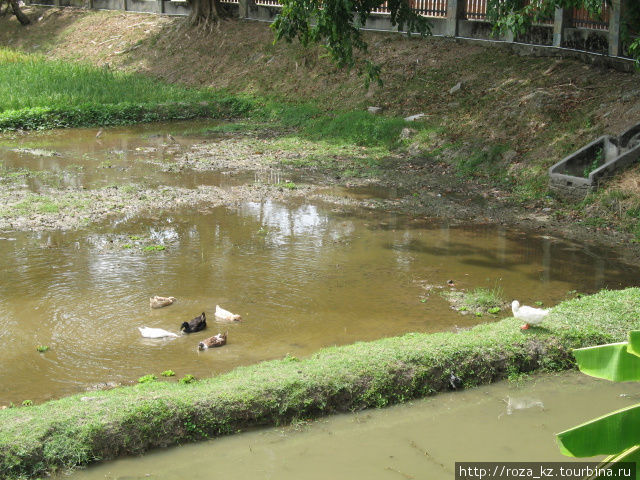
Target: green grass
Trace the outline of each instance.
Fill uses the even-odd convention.
[[[480,287],[465,293],[464,302],[467,307],[470,308],[480,309],[488,311],[491,309],[498,308],[505,303],[503,290],[499,285],[492,288],[484,288]],[[498,312],[489,312],[493,314]]]
[[[210,128],[200,133],[248,132],[268,129],[285,135],[280,146],[286,149],[296,149],[295,143],[316,144],[317,154],[305,159],[306,164],[320,165],[330,168],[339,152],[350,158],[359,158],[358,162],[342,169],[357,172],[376,168],[381,158],[389,154],[389,150],[400,145],[400,133],[406,122],[401,118],[372,115],[365,111],[327,112],[310,103],[288,103],[273,99],[248,95],[231,95],[226,92],[203,88],[188,88],[159,81],[140,75],[125,73],[78,63],[48,60],[42,56],[19,53],[6,48],[0,48],[0,130],[35,129],[88,126],[123,125],[143,122],[204,117],[215,118],[243,117],[241,122]],[[372,151],[362,152],[359,147],[370,147]]]
[[[56,214],[66,209],[70,211],[79,212],[85,210],[88,206],[88,201],[83,198],[77,198],[72,195],[55,198],[45,195],[30,193],[22,200],[17,203],[0,207],[0,217],[9,217],[26,216],[34,214]]]
[[[34,477],[54,470],[127,454],[138,454],[155,447],[214,437],[254,426],[279,424],[336,412],[350,411],[370,407],[381,407],[446,390],[450,373],[455,373],[467,388],[537,370],[560,370],[574,367],[570,349],[625,340],[629,330],[640,328],[640,288],[631,288],[620,291],[603,291],[594,295],[566,301],[555,307],[542,325],[523,332],[517,319],[510,318],[457,333],[413,334],[325,349],[304,360],[291,357],[236,369],[229,373],[187,384],[169,381],[147,383],[105,391],[84,393],[35,406],[0,410],[0,478]]]
[[[302,130],[303,137],[312,140],[319,140],[349,143],[364,146],[376,146],[380,145],[391,146],[399,142],[400,131],[408,124],[401,118],[373,115],[366,111],[341,112],[333,115],[326,115],[312,119],[305,124]]]
[[[485,313],[493,314],[497,314],[501,312],[502,308],[506,306],[503,289],[497,284],[492,288],[483,288],[481,287],[468,291],[453,290],[445,291],[442,294],[451,304],[454,309],[460,312],[471,312],[480,317]]]
[[[208,89],[191,89],[154,80],[144,76],[124,73],[77,63],[48,60],[41,56],[21,53],[0,47],[0,130],[31,129],[99,125],[113,125],[174,119],[205,117],[227,117],[241,114],[253,108],[251,100]]]

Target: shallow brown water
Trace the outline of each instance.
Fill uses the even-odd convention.
[[[637,403],[640,396],[640,386],[636,383],[619,384],[590,378],[575,372],[555,376],[535,377],[518,386],[503,382],[466,391],[456,392],[386,409],[332,417],[309,423],[278,429],[263,429],[198,444],[157,451],[141,457],[123,459],[95,466],[65,478],[72,480],[120,480],[149,479],[164,480],[225,478],[238,479],[351,479],[390,480],[408,478],[435,480],[453,479],[455,461],[520,461],[543,462],[576,460],[560,455],[553,434],[611,411]]]
[[[211,142],[223,137],[219,135],[202,135],[201,130],[217,123],[203,121],[148,124],[104,129],[100,137],[96,138],[98,128],[56,130],[30,133],[26,135],[15,135],[10,139],[0,139],[0,165],[10,170],[26,168],[33,171],[45,171],[57,175],[54,179],[33,176],[27,179],[27,185],[33,192],[39,192],[44,182],[54,182],[64,187],[93,189],[121,183],[140,183],[150,187],[161,185],[178,186],[193,188],[198,185],[230,186],[243,184],[254,179],[252,172],[208,171],[191,172],[183,171],[177,176],[171,165],[177,154],[187,152],[194,146],[205,141]],[[163,167],[153,169],[149,168],[149,163],[154,163]]]
[[[324,346],[374,339],[414,331],[441,331],[492,319],[463,316],[451,310],[440,294],[448,279],[455,279],[458,288],[502,286],[506,297],[552,305],[565,297],[569,290],[588,292],[607,286],[614,288],[633,283],[633,271],[615,262],[615,258],[600,260],[588,250],[554,241],[490,228],[452,228],[411,222],[403,217],[368,214],[334,214],[313,205],[245,204],[234,210],[219,207],[206,213],[183,212],[160,218],[124,222],[92,232],[8,234],[0,242],[0,271],[4,272],[0,288],[0,362],[8,367],[0,370],[0,402],[47,399],[82,390],[102,382],[121,382],[170,369],[181,375],[206,376],[242,365],[286,355],[304,356]],[[205,310],[210,318],[208,330],[172,340],[142,340],[136,327],[144,325],[178,331],[179,324]],[[198,353],[195,348],[200,339],[228,329],[230,342],[224,348]],[[212,320],[216,303],[244,318],[242,324],[218,325]],[[138,248],[123,248],[123,241],[136,244],[129,236],[145,238],[167,247],[163,252],[145,252]],[[147,297],[156,294],[178,297],[175,305],[158,310],[150,310]],[[46,354],[38,354],[34,347],[41,344],[52,347]],[[436,285],[429,293],[423,285]]]
[[[122,219],[80,231],[32,233],[0,232],[0,379],[0,405],[27,399],[38,402],[104,384],[134,381],[142,375],[173,369],[178,377],[189,373],[201,377],[288,354],[303,357],[323,347],[414,332],[449,330],[499,318],[463,316],[453,311],[440,294],[452,278],[457,288],[500,287],[508,300],[516,298],[525,303],[541,301],[548,307],[565,298],[572,289],[588,294],[604,287],[617,288],[636,284],[636,269],[620,262],[615,251],[606,251],[533,234],[479,225],[456,227],[390,214],[340,210],[307,203],[277,203],[267,201],[228,208],[201,208],[167,214],[151,212],[144,218]],[[61,157],[18,153],[3,157],[14,168],[30,168],[55,169],[55,161],[87,162],[79,179],[89,188],[114,181],[108,175],[141,176],[159,184],[168,181],[187,186],[226,179],[219,172],[190,174],[149,173],[132,160],[124,171],[109,169],[107,176],[93,172],[96,160],[82,157],[83,145],[95,144],[95,129],[73,133],[51,132],[17,139],[15,148],[37,148],[60,152]],[[169,127],[163,125],[110,130],[103,142],[117,141],[134,151],[166,136]],[[208,330],[168,341],[142,339],[136,327],[158,327],[177,332],[180,324],[205,311],[209,317]],[[195,345],[204,338],[228,329],[230,342],[224,348],[198,353]],[[245,318],[241,324],[217,325],[212,315],[217,304]],[[151,311],[147,299],[153,295],[176,296],[176,305]],[[164,245],[164,251],[146,252],[143,246]],[[178,142],[194,141],[197,137],[181,136],[172,129]],[[253,181],[253,172],[236,177],[236,181]],[[358,197],[377,194],[359,189],[350,193]],[[36,352],[37,345],[47,345],[51,349],[42,355]],[[12,151],[5,141],[2,155]]]

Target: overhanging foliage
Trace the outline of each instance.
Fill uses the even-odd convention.
[[[272,26],[277,40],[291,41],[297,38],[305,47],[314,44],[320,44],[326,49],[331,59],[341,68],[351,68],[356,66],[366,73],[368,79],[379,79],[380,67],[367,60],[357,61],[353,50],[366,52],[367,44],[363,39],[361,30],[374,9],[381,7],[385,3],[381,0],[282,0],[283,7]],[[412,9],[410,0],[388,0],[387,7],[390,12],[390,22],[401,31],[413,32],[426,35],[431,33],[429,24],[426,18],[418,14]]]

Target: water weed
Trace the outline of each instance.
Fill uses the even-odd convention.
[[[142,383],[141,384],[145,383],[149,383],[154,381],[157,379],[156,375],[152,374],[148,374],[143,376],[138,379],[138,383]]]

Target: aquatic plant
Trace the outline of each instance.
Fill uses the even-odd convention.
[[[175,376],[175,372],[174,371],[169,369],[162,372],[161,375],[164,377],[170,377]]]
[[[32,406],[33,404],[32,400],[27,399],[22,402],[22,406],[29,407],[27,406]]]
[[[181,384],[188,384],[192,383],[196,381],[196,379],[193,375],[189,374],[188,374],[179,380],[180,385]]]
[[[598,455],[609,455],[601,462],[601,468],[614,469],[619,462],[640,462],[640,403],[634,405],[615,411],[557,434],[557,438],[561,451],[564,455],[576,457],[590,457]],[[616,382],[640,381],[640,330],[630,331],[627,342],[608,344],[578,349],[572,351],[580,370],[587,375]]]
[[[40,345],[36,347],[36,350],[41,353],[47,352],[50,348],[49,346],[45,345]]]
[[[162,251],[166,249],[167,248],[163,245],[150,245],[143,247],[143,251],[148,252]]]
[[[141,384],[145,383],[149,383],[154,381],[157,379],[156,375],[152,374],[148,374],[143,376],[138,379],[138,383],[142,383]]]

